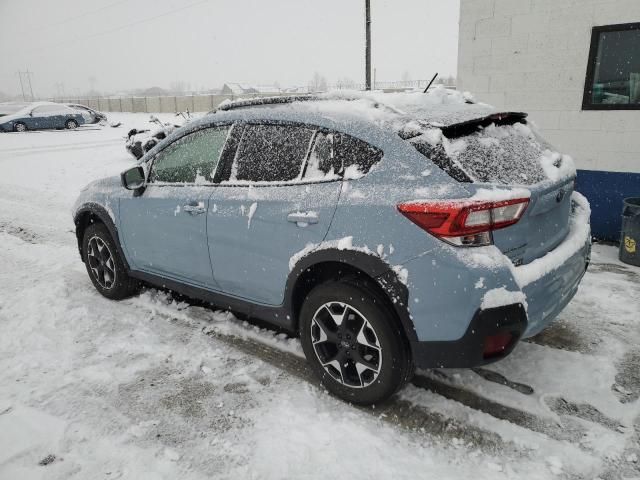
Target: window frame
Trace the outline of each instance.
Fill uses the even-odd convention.
[[[592,27],[590,48],[583,94],[582,110],[640,110],[640,104],[596,104],[592,103],[593,86],[600,36],[602,33],[613,32],[620,32],[636,30],[640,31],[640,22],[629,23],[599,26]]]
[[[222,171],[221,166],[223,163],[223,155],[229,144],[229,139],[233,130],[236,126],[236,122],[220,122],[222,123],[211,124],[187,131],[162,147],[162,149],[154,153],[149,159],[144,162],[146,166],[146,186],[169,187],[192,187],[194,186],[203,187],[217,186],[221,180],[220,176]],[[212,182],[205,182],[201,183],[191,182],[163,182],[151,181],[153,170],[157,159],[167,148],[186,137],[209,129],[223,128],[229,127],[225,143],[221,151],[220,156]]]

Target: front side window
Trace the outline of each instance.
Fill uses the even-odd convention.
[[[161,151],[156,157],[153,164],[150,180],[154,182],[181,183],[210,183],[214,181],[215,173],[230,127],[219,127],[200,130],[179,139]]]
[[[237,151],[231,174],[230,180],[257,182],[282,182],[294,180],[299,177],[314,131],[313,129],[299,126],[285,125],[248,125],[245,129]]]
[[[640,109],[640,23],[593,27],[590,54],[582,109]]]

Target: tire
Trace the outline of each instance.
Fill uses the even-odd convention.
[[[13,129],[16,132],[23,132],[27,131],[27,125],[21,122],[18,122],[14,124]]]
[[[394,313],[385,301],[363,282],[355,279],[351,281],[332,281],[321,284],[313,289],[305,300],[300,313],[300,336],[305,356],[324,386],[335,396],[355,404],[369,405],[383,402],[399,390],[410,378],[412,370],[410,349]]]
[[[84,233],[82,245],[83,259],[89,276],[96,290],[108,299],[118,300],[127,298],[138,292],[140,283],[129,277],[125,266],[119,254],[113,239],[105,225],[101,223],[93,223],[87,227]]]
[[[79,126],[78,125],[77,121],[73,120],[74,119],[70,119],[66,121],[65,124],[66,129],[74,130],[75,129]]]

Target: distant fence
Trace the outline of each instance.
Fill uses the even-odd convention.
[[[49,100],[60,103],[73,103],[85,105],[96,110],[106,112],[158,113],[175,113],[187,111],[194,112],[206,112],[216,109],[224,100],[230,100],[279,96],[287,96],[304,94],[304,92],[296,93],[274,93],[218,94],[201,94],[170,96],[121,96],[99,97],[74,97],[54,98]],[[374,88],[386,91],[401,91],[410,88],[423,88],[428,84],[428,80],[415,80],[417,81],[377,82]],[[336,85],[331,88],[344,89],[365,89],[360,85]]]
[[[240,98],[258,98],[285,95],[298,95],[273,93],[269,94],[219,95],[221,94],[170,96],[118,97],[89,97],[56,98],[51,100],[60,103],[73,103],[85,105],[93,109],[104,112],[161,113],[174,113],[187,111],[194,112],[207,112],[214,109],[226,100],[232,100]]]

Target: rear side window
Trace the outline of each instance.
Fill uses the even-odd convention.
[[[217,166],[229,131],[229,127],[219,127],[206,129],[185,136],[168,146],[159,153],[155,159],[152,168],[151,181],[174,183],[190,183],[213,182]]]
[[[304,175],[305,179],[317,179],[336,174],[354,171],[362,175],[368,173],[372,166],[382,159],[383,152],[363,141],[342,133],[325,132],[319,131],[316,136]]]
[[[247,125],[238,148],[230,179],[255,182],[273,182],[290,181],[299,177],[314,131],[313,129],[299,126],[281,125]]]
[[[345,134],[337,134],[335,137],[335,145],[336,159],[341,164],[344,171],[356,169],[359,173],[364,174],[368,173],[372,166],[381,160],[383,155],[381,150],[374,147],[363,141]]]

